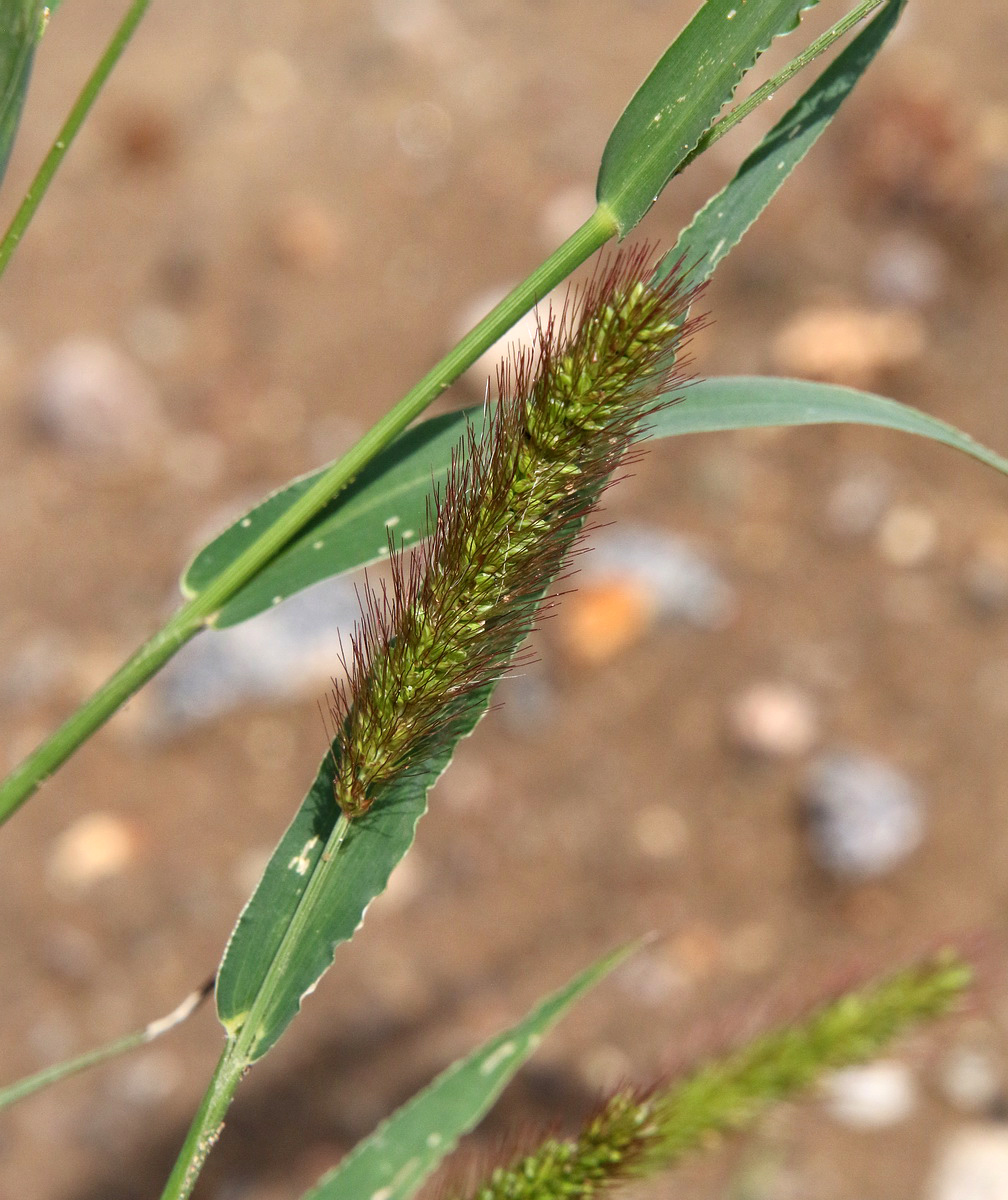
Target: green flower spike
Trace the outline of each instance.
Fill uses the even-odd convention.
[[[337,766],[334,796],[347,818],[367,811],[384,782],[407,769],[418,753],[456,734],[471,710],[474,694],[491,685],[507,668],[598,497],[630,445],[642,434],[648,413],[670,402],[668,392],[683,382],[680,350],[694,324],[686,319],[697,293],[686,290],[678,271],[652,285],[651,252],[647,248],[618,256],[598,271],[586,290],[540,327],[533,351],[515,356],[498,374],[498,401],[487,414],[482,434],[472,433],[457,451],[443,493],[435,496],[428,519],[430,541],[408,558],[393,550],[391,583],[378,594],[366,586],[361,619],[347,661],[347,683],[335,685],[329,704]]]
[[[486,1184],[466,1194],[470,1200],[583,1200],[601,1195],[616,1185],[653,1174],[678,1162],[688,1152],[704,1146],[713,1135],[748,1124],[771,1103],[805,1088],[827,1071],[860,1062],[878,1053],[892,1038],[916,1022],[945,1013],[961,995],[971,978],[970,969],[951,956],[945,956],[844,996],[803,1022],[761,1037],[734,1054],[708,1064],[683,1082],[642,1092],[627,1087],[614,1094],[573,1140],[548,1139],[537,1151],[493,1172]]]

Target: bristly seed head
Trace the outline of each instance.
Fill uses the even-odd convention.
[[[597,1198],[632,1180],[646,1177],[675,1164],[716,1135],[749,1125],[768,1105],[806,1089],[827,1071],[867,1060],[915,1023],[943,1015],[955,1006],[971,979],[971,968],[948,952],[883,980],[846,994],[792,1024],[769,1033],[675,1081],[661,1083],[646,1091],[627,1086],[614,1093],[571,1139],[550,1138],[533,1150],[489,1172],[481,1186],[441,1190],[442,1200],[568,1200]]]
[[[681,347],[696,324],[686,319],[695,298],[676,271],[652,284],[651,252],[646,248],[617,255],[598,271],[586,289],[540,326],[533,351],[514,355],[498,372],[498,401],[488,409],[482,434],[470,432],[455,452],[443,492],[436,492],[428,513],[429,541],[407,557],[390,542],[391,582],[378,593],[367,586],[346,669],[347,683],[335,685],[328,706],[335,734],[335,799],[349,818],[367,811],[386,782],[435,746],[454,739],[484,693],[507,668],[531,626],[544,595],[582,529],[584,520],[651,412],[673,401],[666,395],[684,380]]]

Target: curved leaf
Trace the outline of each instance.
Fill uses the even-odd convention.
[[[706,0],[638,89],[612,131],[603,154],[596,189],[598,202],[616,219],[621,239],[639,222],[734,93],[740,81],[775,37],[796,28],[802,11],[814,7],[818,0],[764,0],[747,5],[744,0]]]
[[[44,26],[46,7],[44,0],[0,0],[0,180],[5,173],[23,108],[36,46]]]
[[[273,606],[276,600],[341,572],[363,566],[381,557],[389,514],[404,514],[395,531],[412,531],[410,541],[422,536],[426,527],[426,505],[434,483],[443,478],[467,422],[480,426],[484,414],[480,406],[436,417],[413,428],[392,444],[324,514],[222,608],[215,623],[219,628],[233,625]],[[703,380],[686,388],[683,402],[664,409],[652,419],[651,434],[658,437],[759,426],[834,423],[860,423],[885,427],[940,441],[1006,473],[1007,460],[949,424],[893,400],[845,387],[770,377],[733,377]],[[315,477],[307,476],[270,497],[208,546],[194,561],[185,578],[189,586],[211,577],[239,550],[243,536],[295,501]]]
[[[432,1084],[406,1103],[302,1196],[302,1200],[358,1200],[379,1195],[384,1200],[408,1200],[458,1143],[459,1138],[482,1119],[506,1084],[537,1047],[550,1028],[578,998],[597,983],[628,954],[627,948],[607,956],[574,978],[567,986],[542,1002],[518,1024],[488,1041],[474,1052],[450,1066]]]
[[[837,111],[877,53],[899,19],[906,0],[889,0],[880,13],[861,31],[761,141],[755,150],[745,159],[732,181],[700,209],[661,264],[659,275],[667,274],[680,262],[696,263],[689,280],[694,286],[709,278],[722,259],[734,248],[832,120]]]
[[[850,423],[878,426],[928,438],[959,450],[1007,475],[1008,460],[951,425],[891,399],[847,387],[795,379],[753,376],[713,378],[688,386],[682,404],[673,405],[656,414],[651,425],[651,435],[660,437],[758,427]]]
[[[241,914],[224,953],[217,984],[217,1013],[229,1036],[236,1037],[262,994],[268,990],[267,1001],[259,1003],[257,1025],[248,1041],[248,1062],[256,1061],[274,1045],[332,961],[336,946],[349,939],[360,925],[369,902],[384,889],[392,870],[412,844],[417,822],[426,809],[426,796],[454,754],[455,743],[443,746],[390,781],[367,812],[352,822],[336,855],[325,849],[337,825],[339,810],[332,791],[336,764],[331,753],[323,760],[315,780],[269,862],[257,888]],[[486,710],[491,688],[474,695],[470,718],[459,737],[468,735]]]
[[[220,628],[237,624],[311,584],[377,560],[388,554],[388,532],[394,532],[397,542],[408,546],[425,535],[428,497],[447,472],[452,452],[464,433],[466,415],[455,412],[435,417],[404,432],[396,441],[372,460],[355,481],[321,511],[291,543],[224,605],[211,624]],[[183,574],[181,588],[185,596],[194,597],[318,480],[328,467],[299,478],[265,499],[200,551]]]

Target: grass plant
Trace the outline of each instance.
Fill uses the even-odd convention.
[[[630,101],[602,153],[595,213],[480,322],[343,457],[264,500],[204,548],[182,576],[182,607],[0,785],[0,821],[9,816],[189,639],[246,619],[319,580],[372,562],[386,537],[392,576],[383,590],[365,589],[358,627],[328,705],[331,744],[224,950],[214,990],[225,1047],[164,1189],[163,1200],[179,1200],[192,1194],[242,1077],[275,1045],[412,842],[430,788],[479,719],[554,589],[602,491],[645,435],[836,420],[882,424],[939,440],[1007,473],[1008,462],[952,427],[880,396],[798,381],[713,379],[686,389],[685,347],[699,320],[701,288],[826,128],[901,16],[901,0],[862,0],[742,103],[733,102],[737,86],[774,39],[795,29],[815,0],[705,1]],[[847,994],[808,1018],[754,1041],[678,1082],[618,1090],[574,1139],[557,1138],[489,1175],[471,1194],[474,1200],[539,1200],[589,1196],[674,1163],[714,1132],[737,1128],[774,1101],[806,1087],[831,1067],[868,1058],[913,1022],[948,1011],[968,982],[968,968],[947,956]],[[480,1117],[555,1020],[619,961],[619,954],[600,960],[518,1023],[450,1068],[318,1181],[306,1200],[409,1200]],[[433,399],[540,299],[614,237],[622,240],[640,223],[667,184],[765,99],[855,30],[853,38],[756,146],[729,184],[703,207],[663,258],[648,249],[613,253],[560,312],[542,316],[535,348],[502,364],[495,401],[413,425]],[[0,0],[6,18],[0,45],[0,162],[6,163],[26,94],[31,64],[50,12],[30,0]],[[2,272],[83,120],[147,6],[136,0],[87,83],[0,245]],[[180,1009],[164,1021],[0,1093],[1,1104],[162,1034],[185,1015]],[[392,498],[402,525],[426,531],[420,548],[405,546],[387,529]]]

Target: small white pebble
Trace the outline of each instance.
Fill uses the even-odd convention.
[[[135,855],[134,837],[126,824],[119,818],[107,813],[95,812],[80,818],[58,836],[47,864],[47,874],[51,884],[59,888],[79,891],[119,874],[129,865]]]
[[[887,236],[869,259],[866,272],[869,284],[881,300],[892,304],[918,306],[930,303],[942,294],[948,273],[948,258],[938,243],[912,233],[905,231]]]
[[[819,738],[819,720],[814,703],[805,693],[789,685],[769,682],[758,682],[747,687],[734,698],[729,709],[728,720],[731,737],[738,748],[748,753],[773,758],[790,758],[807,753]]]
[[[942,1063],[939,1082],[944,1095],[955,1108],[964,1113],[981,1113],[992,1108],[1000,1098],[1003,1090],[1001,1075],[990,1054],[986,1053],[975,1047],[959,1046],[952,1049]]]
[[[162,448],[168,430],[157,393],[150,379],[113,344],[97,338],[77,337],[58,343],[36,365],[28,381],[26,398],[31,419],[42,433],[63,450],[121,461],[150,459]]]
[[[918,507],[904,505],[895,507],[885,516],[879,528],[876,543],[879,553],[886,562],[893,566],[906,569],[923,565],[933,554],[938,544],[938,530],[936,520],[930,512]]]
[[[935,1170],[924,1191],[927,1200],[1008,1200],[1008,1129],[1001,1125],[980,1126],[957,1129],[941,1149]]]
[[[847,1068],[834,1072],[823,1080],[822,1087],[826,1106],[832,1117],[840,1123],[856,1129],[879,1129],[896,1125],[909,1117],[916,1106],[916,1093],[913,1079],[907,1065],[894,1061],[881,1061],[866,1065]]]

